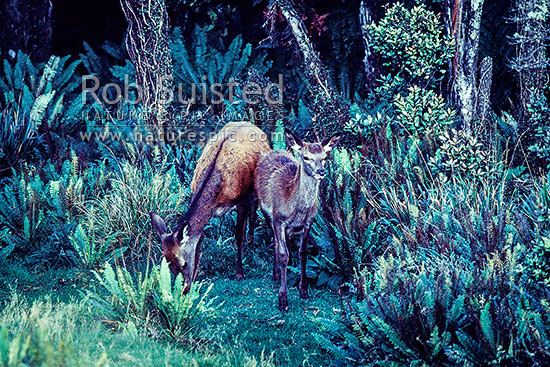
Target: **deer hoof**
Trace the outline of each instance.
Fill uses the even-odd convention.
[[[308,290],[306,289],[299,289],[300,297],[300,298],[305,300],[309,300]]]
[[[235,278],[235,280],[240,281],[244,280],[244,277],[242,273],[236,273]]]
[[[288,304],[287,295],[279,295],[279,310],[284,313],[288,311]]]

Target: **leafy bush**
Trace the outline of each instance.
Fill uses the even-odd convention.
[[[148,253],[147,248],[159,249],[157,253],[160,253],[159,242],[156,237],[152,237],[149,212],[154,211],[160,213],[162,217],[173,216],[182,211],[185,200],[189,196],[188,185],[184,188],[178,179],[178,175],[174,166],[161,161],[155,168],[146,160],[141,167],[135,166],[126,161],[122,161],[110,183],[111,189],[104,195],[93,199],[87,207],[86,216],[91,217],[96,225],[96,238],[104,242],[113,237],[117,247],[125,247],[130,251],[133,259],[141,259]]]
[[[521,250],[508,248],[503,253],[489,254],[481,267],[474,266],[455,256],[448,257],[439,255],[431,251],[421,251],[416,257],[406,256],[401,259],[390,256],[381,257],[372,274],[365,274],[366,280],[364,287],[365,300],[360,302],[346,301],[343,316],[340,322],[319,320],[321,327],[326,333],[316,336],[325,348],[340,358],[342,364],[412,366],[462,366],[481,365],[522,366],[543,365],[549,357],[550,323],[548,316],[548,304],[538,295],[541,290],[526,288],[517,260],[522,256]]]
[[[550,238],[542,237],[535,246],[528,258],[527,265],[527,273],[531,274],[533,279],[532,280],[543,284],[548,287],[550,287]]]
[[[394,76],[401,74],[402,78],[411,82],[416,80],[420,82],[432,81],[443,76],[448,58],[452,55],[452,43],[450,37],[444,35],[443,27],[435,13],[427,9],[424,4],[419,4],[410,9],[406,8],[403,4],[397,2],[386,10],[385,16],[376,24],[374,23],[366,27],[373,50],[381,55],[386,60],[384,64]]]
[[[490,176],[498,171],[497,163],[493,162],[493,158],[482,142],[470,132],[463,130],[458,131],[451,129],[440,136],[441,144],[430,164],[434,168],[434,172],[441,175],[444,180],[454,177],[467,178],[473,180]]]
[[[382,222],[377,221],[371,217],[369,208],[371,207],[369,192],[362,174],[363,162],[359,153],[342,148],[333,151],[332,156],[327,163],[327,184],[322,187],[321,200],[321,212],[313,226],[312,235],[318,245],[334,258],[344,278],[351,279],[354,272],[370,264],[382,251],[381,242],[379,238],[379,232],[383,227]]]
[[[429,141],[433,140],[449,125],[454,122],[455,111],[445,108],[445,102],[442,96],[438,95],[432,91],[415,86],[411,86],[408,90],[408,94],[404,96],[398,95],[395,97],[394,104],[396,111],[396,121],[406,134],[417,139],[425,139]]]
[[[138,272],[130,273],[125,267],[117,266],[113,267],[107,262],[104,271],[95,272],[96,277],[103,287],[107,290],[110,300],[106,300],[95,293],[90,294],[95,304],[113,316],[119,321],[127,323],[131,322],[144,327],[150,322],[152,326],[160,327],[162,332],[171,338],[176,339],[182,338],[194,329],[199,323],[213,317],[218,306],[214,306],[216,298],[210,298],[211,285],[204,290],[204,284],[196,283],[185,293],[186,286],[180,273],[174,280],[166,262],[163,258],[160,268],[148,269],[144,273]]]

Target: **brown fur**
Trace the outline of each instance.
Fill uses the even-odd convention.
[[[195,192],[200,181],[223,141],[224,137],[228,137],[216,162],[215,167],[221,174],[222,189],[218,194],[216,200],[216,206],[231,205],[244,194],[252,192],[254,181],[254,173],[261,154],[271,150],[263,132],[253,124],[246,122],[233,122],[225,125],[216,136],[208,142],[196,166],[190,189]]]
[[[304,150],[314,154],[322,153],[323,151],[323,150],[322,146],[318,143],[309,143],[311,144],[305,143],[304,146]]]
[[[288,307],[287,270],[289,255],[287,244],[290,233],[301,232],[300,246],[301,274],[299,289],[301,298],[308,299],[306,268],[308,250],[307,245],[310,227],[317,212],[317,204],[320,180],[326,175],[325,164],[327,153],[337,145],[340,138],[338,134],[320,144],[303,142],[291,132],[286,130],[287,145],[299,154],[299,160],[295,159],[290,153],[278,151],[272,151],[262,156],[257,167],[255,176],[255,189],[264,215],[271,225],[274,235],[274,253],[275,257],[273,273],[273,279],[282,281],[279,291],[279,308],[284,312]]]
[[[224,126],[216,136],[209,141],[197,163],[191,185],[194,195],[189,209],[173,233],[168,234],[163,220],[155,213],[150,213],[153,226],[161,238],[164,255],[174,272],[182,273],[187,284],[191,284],[198,271],[198,264],[200,256],[200,240],[208,223],[213,215],[221,215],[233,207],[237,207],[237,217],[236,240],[238,245],[237,278],[242,278],[242,248],[246,231],[246,219],[250,217],[251,225],[256,208],[255,199],[253,195],[255,169],[262,153],[270,151],[266,135],[256,126],[248,122],[233,122]]]
[[[278,199],[271,194],[273,193],[282,193],[284,199],[288,200],[293,196],[297,189],[297,182],[299,181],[300,173],[298,163],[290,153],[282,151],[271,151],[263,156],[261,160],[262,169],[256,169],[257,178],[255,182],[255,187],[258,198],[262,199],[266,202],[271,202]],[[266,182],[269,182],[269,185],[262,185]]]

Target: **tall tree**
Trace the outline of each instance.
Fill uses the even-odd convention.
[[[124,13],[129,25],[126,40],[127,49],[136,71],[137,82],[141,86],[143,95],[143,104],[148,122],[160,126],[166,123],[170,118],[170,106],[169,101],[173,92],[173,68],[169,36],[170,32],[169,21],[165,0],[120,0]]]
[[[308,88],[311,96],[314,101],[313,105],[314,115],[313,117],[314,127],[325,133],[334,133],[342,128],[349,118],[349,107],[342,97],[334,87],[333,81],[314,46],[308,33],[302,17],[298,12],[293,2],[288,0],[271,0],[269,8],[269,18],[274,20],[276,12],[280,11],[290,28],[293,36],[300,50],[303,57],[302,62],[307,79]]]
[[[528,120],[530,115],[530,107],[535,101],[544,99],[544,88],[546,83],[548,83],[548,67],[549,63],[546,54],[547,45],[550,40],[549,22],[550,20],[550,0],[515,0],[515,9],[514,20],[517,27],[517,31],[513,39],[517,50],[516,57],[512,63],[512,68],[518,75],[520,91],[520,101],[523,118]]]
[[[3,52],[10,50],[21,50],[37,61],[46,61],[50,56],[52,28],[52,0],[6,0],[0,7],[0,48]]]
[[[453,101],[458,108],[462,118],[463,126],[466,130],[475,130],[474,124],[484,120],[488,111],[492,71],[492,60],[486,56],[479,64],[479,44],[482,13],[484,0],[446,0],[446,25],[448,33],[453,38],[455,46],[455,53],[451,63],[451,93]]]

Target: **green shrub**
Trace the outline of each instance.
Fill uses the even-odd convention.
[[[540,289],[536,290],[525,287],[518,262],[522,255],[521,250],[508,248],[503,252],[488,255],[481,267],[473,266],[456,256],[446,257],[431,251],[419,252],[416,257],[406,256],[401,259],[390,256],[381,257],[372,274],[365,274],[364,292],[366,299],[360,302],[346,300],[342,319],[338,322],[318,320],[325,333],[316,336],[323,346],[337,356],[343,364],[368,365],[417,366],[468,366],[477,365],[522,366],[543,365],[550,355],[550,320],[548,316],[548,304],[540,295]]]
[[[140,259],[147,255],[149,248],[155,248],[160,253],[159,242],[156,236],[152,235],[149,212],[154,211],[165,217],[173,217],[178,213],[184,211],[184,202],[190,196],[188,186],[183,187],[179,180],[175,167],[163,161],[153,167],[147,160],[142,163],[142,167],[135,166],[127,161],[122,161],[110,182],[111,189],[102,196],[94,198],[87,207],[86,216],[93,218],[96,228],[96,239],[105,242],[114,236],[116,246],[120,248],[127,247],[133,260]]]
[[[327,162],[328,181],[321,189],[321,204],[320,213],[313,225],[312,236],[318,245],[325,250],[323,254],[335,259],[341,274],[345,278],[350,279],[355,271],[363,268],[372,262],[382,252],[382,248],[379,234],[383,226],[382,221],[377,221],[370,216],[371,198],[366,182],[361,174],[364,164],[359,153],[342,148],[333,151],[332,156]],[[331,272],[330,263],[325,266],[323,278]]]
[[[446,104],[442,96],[438,95],[434,92],[417,86],[411,86],[405,96],[397,95],[394,100],[394,104],[396,111],[395,119],[398,124],[407,134],[405,135],[421,140],[433,141],[445,130],[447,126],[454,122],[455,112],[449,108],[445,108]]]
[[[470,132],[463,130],[458,131],[451,129],[440,136],[441,145],[430,163],[435,174],[439,174],[443,180],[447,180],[451,178],[466,178],[469,180],[476,180],[485,177],[491,177],[498,169],[498,163],[495,162],[489,151],[479,139]]]
[[[531,275],[533,281],[539,282],[543,284],[548,287],[550,287],[550,238],[542,237],[535,246],[531,253],[529,254],[527,264],[527,273]]]
[[[186,286],[180,273],[174,280],[165,259],[163,259],[159,269],[155,268],[141,272],[130,273],[125,267],[117,266],[113,267],[106,262],[104,271],[95,272],[97,278],[100,283],[108,292],[108,300],[95,293],[90,294],[95,304],[119,321],[125,323],[132,323],[142,327],[148,326],[159,327],[164,334],[174,339],[180,339],[192,331],[200,323],[214,317],[218,306],[214,306],[216,299],[209,296],[212,285],[204,289],[204,283],[196,283],[190,288],[188,294],[184,292]]]
[[[394,76],[400,74],[405,79],[412,82],[416,80],[424,82],[439,78],[444,74],[447,61],[452,55],[452,43],[450,37],[444,35],[443,26],[435,13],[427,9],[424,4],[419,4],[410,9],[398,2],[387,9],[384,17],[376,24],[374,23],[366,27],[373,50],[381,55],[385,61],[384,64]]]

